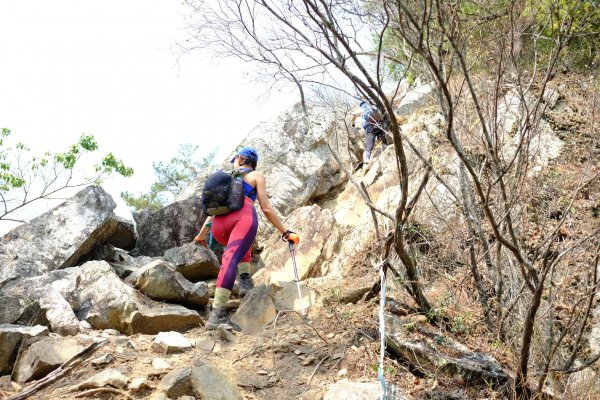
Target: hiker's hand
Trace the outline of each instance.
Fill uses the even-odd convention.
[[[291,242],[295,244],[298,244],[300,240],[299,237],[299,235],[294,232],[290,231],[291,230],[286,230],[282,235],[282,240],[287,242]]]
[[[205,240],[201,239],[200,240],[197,236],[196,238],[195,236],[194,241],[197,244],[208,248],[208,245]]]

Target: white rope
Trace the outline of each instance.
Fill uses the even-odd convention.
[[[385,317],[384,313],[386,298],[386,280],[384,271],[383,267],[384,263],[382,263],[379,268],[379,272],[381,280],[380,298],[379,319],[380,348],[380,357],[378,369],[378,377],[381,384],[382,388],[381,400],[384,400],[386,396],[386,385],[384,377],[384,369],[385,347]]]

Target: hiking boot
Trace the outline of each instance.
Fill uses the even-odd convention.
[[[254,288],[254,283],[250,274],[248,273],[242,273],[241,275],[240,273],[239,286],[239,297],[242,298],[253,288]]]
[[[221,326],[226,329],[231,330],[240,331],[242,330],[240,326],[232,322],[227,314],[225,307],[213,307],[210,315],[205,325],[206,329],[210,330],[214,330]]]

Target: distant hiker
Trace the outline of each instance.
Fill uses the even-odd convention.
[[[361,163],[359,163],[356,169],[360,169],[363,165],[368,163],[376,140],[381,140],[383,144],[387,144],[385,133],[383,129],[384,125],[384,121],[380,112],[377,107],[370,104],[366,101],[360,101],[360,107],[362,111],[361,114],[355,114],[352,118],[352,123],[360,115],[364,121],[362,127],[365,132],[365,149],[363,155],[363,159]]]
[[[240,296],[244,296],[254,285],[251,276],[251,247],[255,239],[258,228],[258,220],[253,201],[258,199],[261,209],[268,220],[281,234],[284,241],[299,242],[299,235],[285,228],[268,200],[265,177],[262,173],[255,171],[258,160],[258,153],[250,147],[243,147],[231,161],[239,177],[234,179],[242,179],[244,196],[241,208],[221,215],[210,216],[198,235],[193,239],[200,244],[206,245],[205,238],[209,230],[208,225],[212,222],[212,233],[215,239],[220,243],[227,246],[222,257],[222,265],[217,280],[215,293],[211,313],[206,324],[206,329],[213,330],[222,325],[227,328],[241,330],[239,326],[230,321],[225,308],[231,293],[239,269],[240,275],[239,284]],[[205,202],[204,193],[209,191],[206,184],[203,193],[203,208]]]

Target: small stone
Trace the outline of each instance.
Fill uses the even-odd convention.
[[[276,352],[289,352],[290,350],[290,343],[286,342],[278,342],[273,344],[273,351]]]
[[[327,336],[328,339],[331,339],[335,337],[335,333],[329,333]]]
[[[161,358],[154,358],[152,361],[152,367],[156,370],[162,370],[171,368],[171,365],[165,360]]]
[[[219,354],[221,350],[222,346],[221,343],[217,342],[214,347],[212,351],[215,354]]]
[[[92,325],[87,321],[86,320],[82,320],[78,322],[80,323],[79,324],[80,330],[85,331],[90,330],[92,329]]]
[[[337,374],[339,376],[343,376],[347,374],[348,372],[346,368],[343,368],[339,370]]]
[[[202,336],[196,340],[195,345],[196,348],[204,352],[210,353],[213,349],[215,345],[215,341],[212,337],[206,336]]]
[[[335,353],[331,356],[332,361],[333,360],[341,359],[344,355],[344,351],[340,351]]]
[[[268,375],[268,371],[264,370],[260,370],[256,372],[258,373],[256,374],[261,375]]]
[[[226,329],[221,325],[216,330],[217,335],[219,339],[233,344],[237,343],[237,338],[233,333]]]
[[[118,345],[115,350],[117,354],[123,354],[124,352],[124,347],[122,345]]]
[[[206,365],[210,365],[210,363],[205,359],[200,357],[193,359],[192,365],[195,367],[200,367]]]
[[[302,340],[300,336],[298,334],[294,333],[293,333],[289,335],[288,338],[291,343],[300,344]]]
[[[191,396],[185,395],[186,396],[181,396],[176,400],[196,400],[196,398]]]
[[[352,345],[351,348],[353,351],[358,351],[358,347],[357,347],[354,345]]]
[[[313,356],[307,356],[301,363],[301,365],[306,366],[313,365],[316,360],[317,359]]]
[[[138,392],[151,387],[149,385],[146,377],[137,377],[132,379],[128,386],[128,389],[134,392]]]
[[[189,350],[192,346],[188,339],[180,333],[171,331],[169,332],[160,332],[157,336],[152,344],[152,349],[162,352],[166,354],[170,354],[182,352]]]
[[[294,350],[294,354],[299,355],[303,353],[304,352],[299,349],[295,349],[297,350]]]
[[[113,361],[113,357],[109,354],[105,354],[95,358],[91,361],[92,365],[96,366],[100,366],[108,364]]]
[[[271,384],[275,384],[277,382],[277,378],[274,376],[268,378],[267,383]]]

